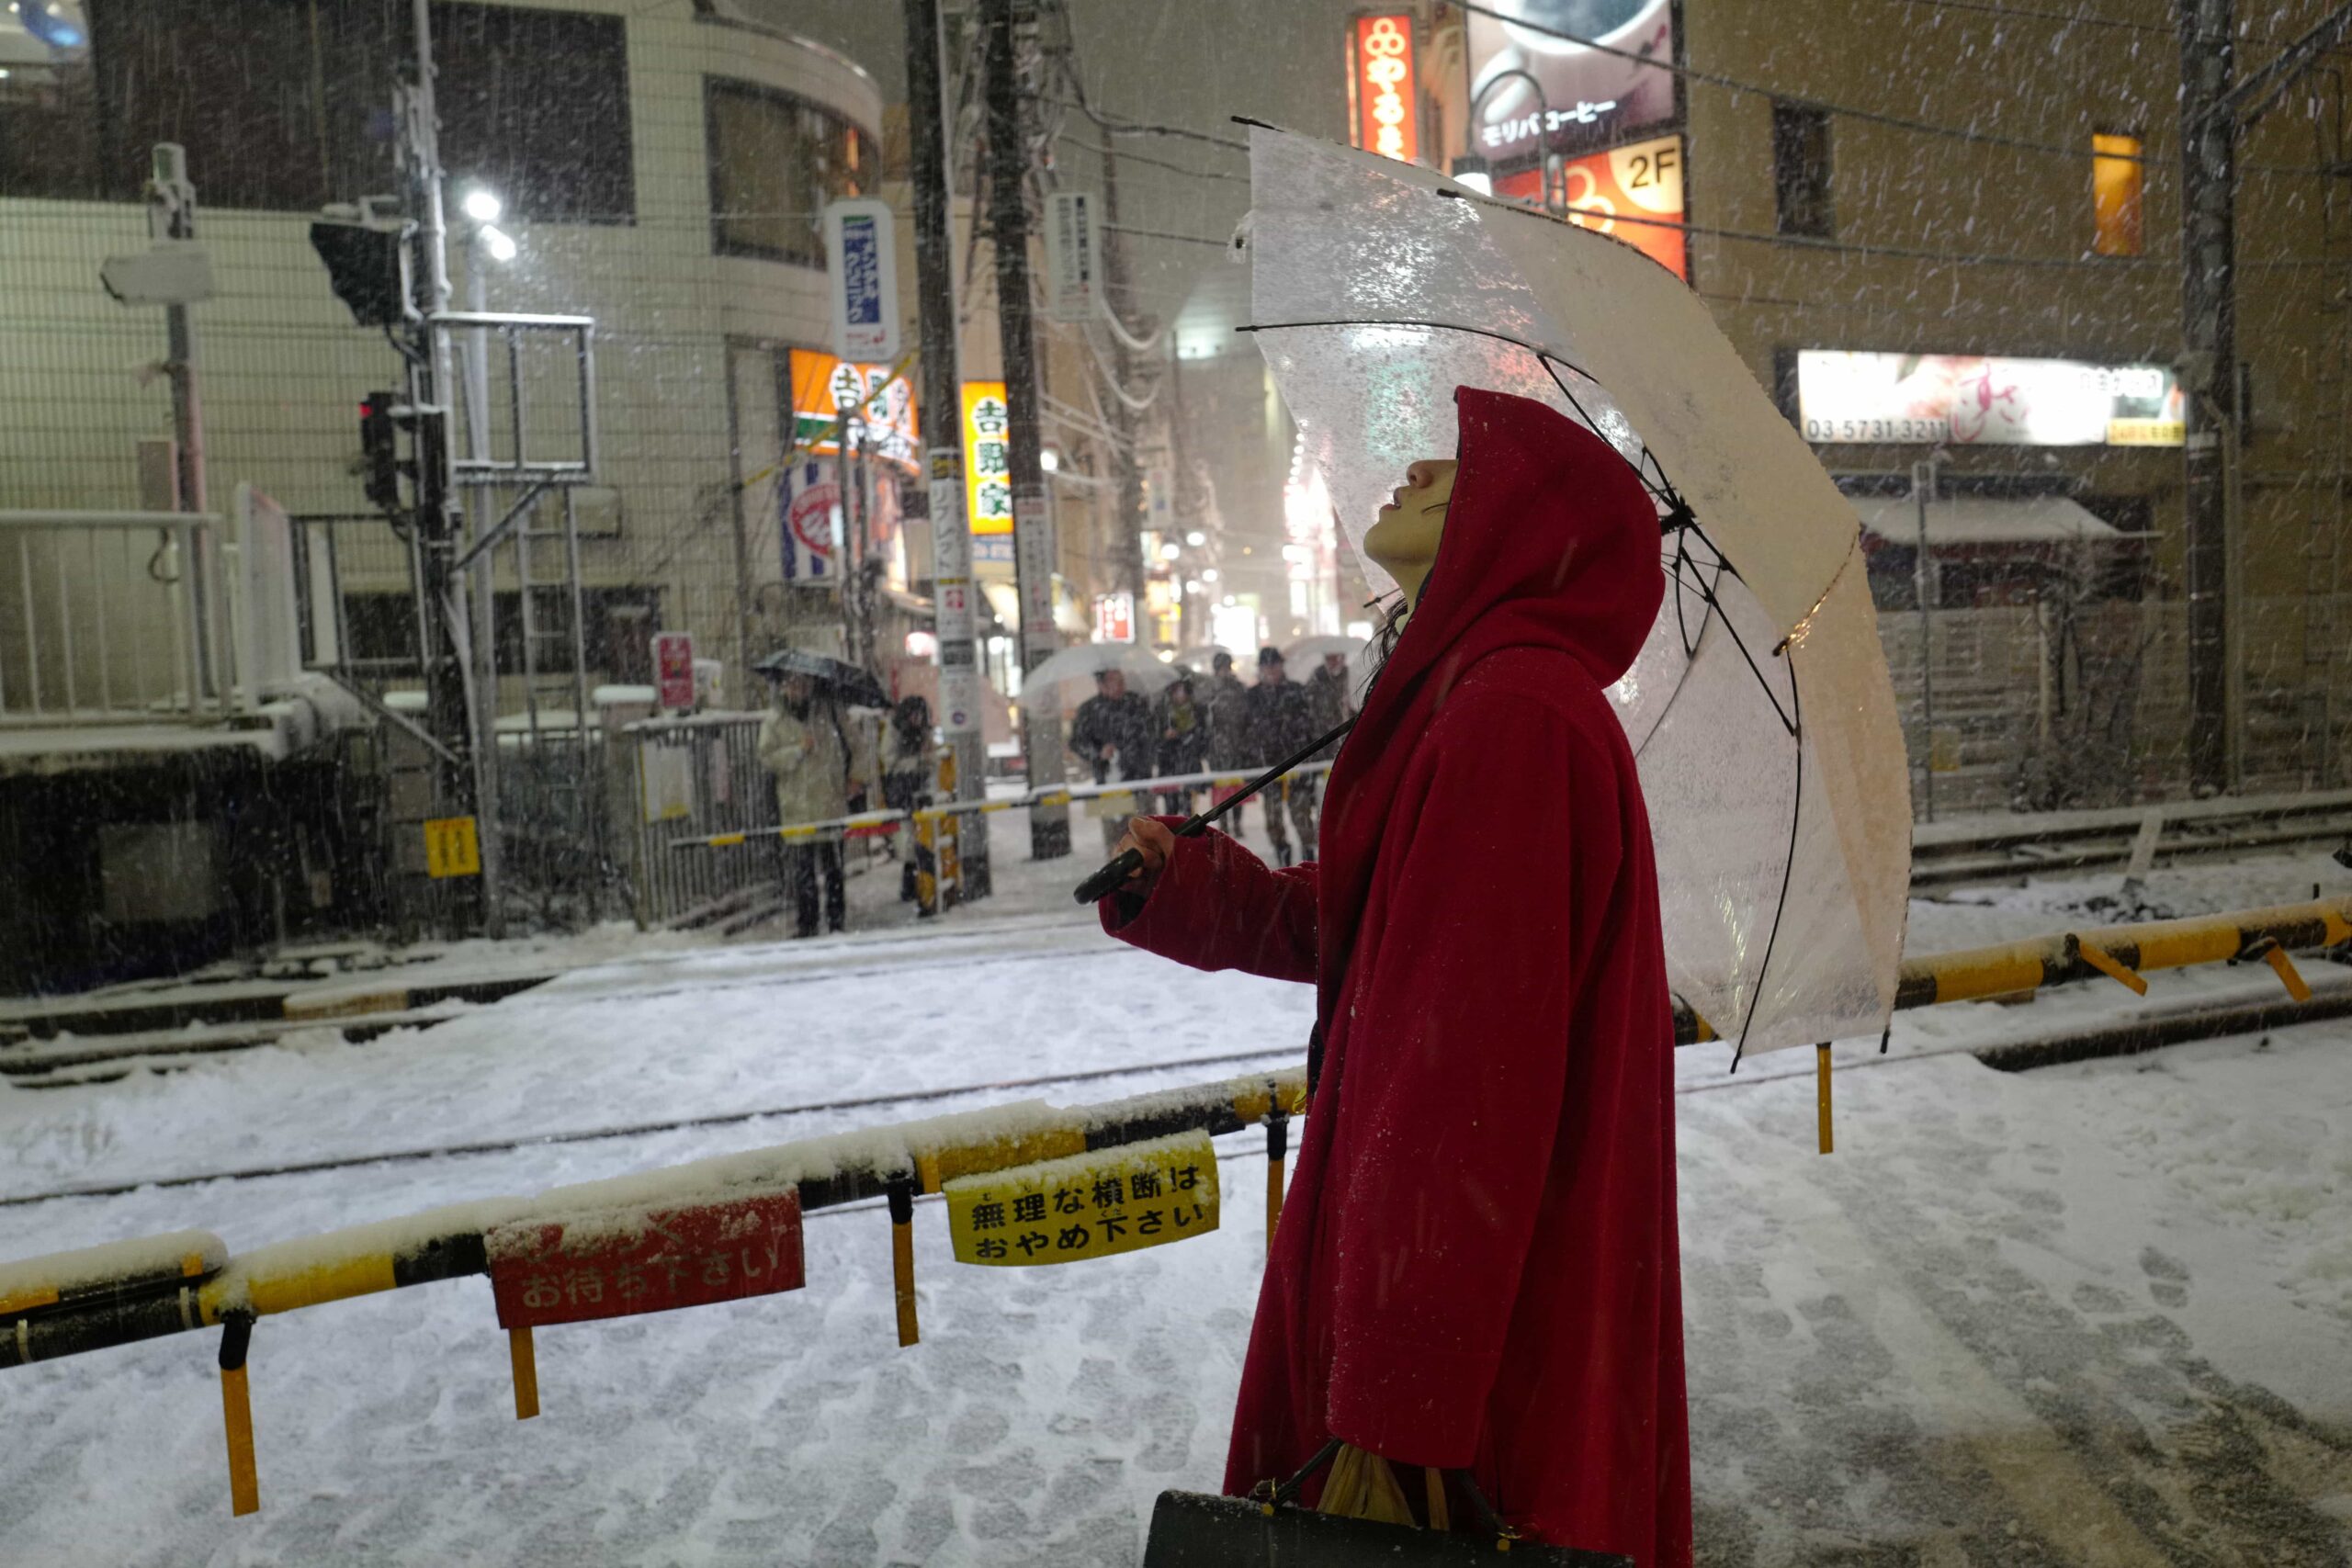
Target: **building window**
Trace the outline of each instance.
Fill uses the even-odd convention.
[[[2094,135],[2092,168],[2096,254],[2109,256],[2137,256],[2143,254],[2143,140],[2136,135],[2102,133]]]
[[[390,141],[392,83],[409,47],[406,9],[321,4],[309,0],[112,0],[93,6],[88,48],[0,83],[0,196],[138,199],[149,171],[151,145],[172,141],[187,147],[191,176],[206,207],[293,211],[397,188]],[[521,220],[628,222],[635,214],[624,18],[516,6],[433,4],[442,160],[453,177],[490,183]]]
[[[1772,152],[1778,233],[1828,238],[1835,231],[1830,191],[1831,154],[1828,112],[1804,105],[1775,102],[1771,109]]]
[[[820,220],[824,205],[836,197],[865,195],[874,177],[874,146],[869,135],[837,113],[791,95],[744,82],[706,78],[706,116],[714,248],[718,254],[747,255],[817,267],[825,265]]]

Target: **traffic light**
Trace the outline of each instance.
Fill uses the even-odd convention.
[[[397,395],[388,390],[369,393],[360,405],[360,426],[365,463],[365,490],[370,502],[386,511],[397,511],[401,504],[396,431],[392,409]]]
[[[405,294],[401,244],[405,222],[381,216],[364,203],[356,219],[328,218],[311,224],[311,243],[329,273],[331,287],[361,326],[391,326],[402,322]]]

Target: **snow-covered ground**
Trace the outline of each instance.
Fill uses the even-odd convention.
[[[1722,1046],[1682,1053],[1679,1107],[1693,1450],[1702,1558],[1710,1563],[2336,1563],[2352,1549],[2352,1023],[2324,1024],[2022,1076],[1989,1070],[1962,1048],[2189,998],[2276,993],[2260,969],[2158,976],[2146,1004],[2114,987],[1905,1016],[1884,1058],[1868,1042],[1839,1048],[1837,1155],[1815,1155],[1811,1053],[1759,1056],[1729,1076]],[[538,1334],[543,1417],[516,1424],[487,1282],[457,1280],[263,1320],[251,1360],[264,1512],[230,1518],[211,1336],[186,1336],[0,1374],[0,1562],[55,1563],[1131,1563],[1159,1489],[1215,1487],[1263,1243],[1256,1135],[1224,1139],[1225,1230],[1180,1246],[1071,1267],[1020,1272],[956,1267],[935,1204],[917,1211],[923,1343],[895,1345],[887,1215],[863,1207],[810,1216],[807,1289],[788,1296]],[[441,1025],[352,1046],[326,1032],[109,1085],[0,1093],[0,1260],[188,1226],[218,1230],[235,1250],[426,1208],[1013,1099],[1099,1100],[1295,1058],[1312,1010],[1305,988],[1182,971],[1105,942],[1057,892],[1093,862],[1082,820],[1074,861],[1035,868],[1000,826],[1002,901],[916,931],[867,892],[863,933],[808,943],[658,944]],[[2113,876],[1914,906],[1910,947],[1923,952],[2123,918]],[[2161,914],[2290,900],[2343,879],[2324,856],[2159,871],[2143,896]],[[510,1148],[62,1199],[40,1194],[503,1142]],[[781,1113],[615,1137],[582,1134],[765,1111]]]

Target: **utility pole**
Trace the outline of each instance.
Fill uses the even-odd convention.
[[[2238,372],[2234,343],[2233,215],[2237,118],[2231,101],[2233,72],[2233,0],[2177,0],[2181,68],[2183,353],[2180,367],[2185,405],[2184,498],[2189,706],[2188,757],[2192,792],[2203,796],[2230,787],[2232,706],[2229,701],[2228,567],[2231,552],[2227,477],[2240,434],[2233,419]]]
[[[437,321],[450,301],[442,169],[438,153],[429,0],[412,0],[414,73],[399,93],[399,158],[411,228],[404,352],[413,474],[413,536],[420,600],[419,653],[426,682],[428,722],[443,750],[436,784],[437,814],[443,818],[475,818],[477,843],[487,846],[496,824],[480,821],[473,701],[466,661],[468,640],[462,575],[456,563],[463,520],[456,497],[448,404],[455,389],[448,331]],[[454,879],[461,890],[441,912],[454,928],[478,926],[493,897],[484,876]]]
[[[1053,619],[1052,573],[1057,558],[1052,510],[1041,460],[1041,416],[1028,263],[1028,221],[1025,195],[1026,155],[1016,70],[1016,28],[1035,31],[1035,12],[1028,0],[983,0],[988,144],[990,165],[990,226],[997,272],[1000,324],[1009,418],[1009,457],[1013,502],[1016,568],[1023,670],[1034,670],[1059,647]],[[1057,704],[1025,708],[1024,750],[1028,781],[1033,791],[1058,784],[1063,777],[1062,728]],[[1043,860],[1067,855],[1071,849],[1068,807],[1030,807],[1032,858]]]
[[[1131,595],[1131,624],[1136,627],[1138,644],[1149,640],[1145,637],[1147,578],[1140,527],[1144,511],[1143,478],[1139,463],[1136,412],[1125,400],[1125,392],[1132,381],[1135,363],[1121,330],[1113,331],[1114,366],[1117,378],[1109,412],[1115,440],[1118,493],[1117,536],[1113,542],[1115,564],[1124,591]],[[1111,134],[1102,132],[1103,221],[1100,229],[1104,269],[1104,304],[1116,327],[1118,312],[1132,296],[1124,237],[1119,228],[1117,164]]]
[[[178,489],[182,511],[199,513],[209,511],[197,342],[188,304],[175,303],[166,305],[167,356],[164,367],[172,392]],[[196,238],[197,194],[187,175],[186,152],[180,144],[159,143],[153,150],[152,176],[147,190],[151,240],[193,242]]]
[[[981,702],[989,694],[978,662],[969,528],[961,445],[962,422],[946,118],[943,95],[938,0],[905,0],[906,59],[922,382],[921,411],[933,554],[933,599],[939,664],[940,723],[952,757],[956,800],[978,803],[986,797]],[[992,887],[985,817],[966,817],[970,842],[959,844],[965,894],[985,897]]]

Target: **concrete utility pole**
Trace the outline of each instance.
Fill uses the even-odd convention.
[[[455,387],[448,332],[435,320],[447,310],[450,299],[442,166],[438,156],[429,0],[412,0],[414,76],[400,93],[400,162],[411,224],[406,367],[414,491],[411,523],[419,588],[419,653],[426,682],[429,728],[445,750],[436,783],[437,814],[444,818],[476,817],[477,841],[486,850],[496,824],[480,821],[472,693],[469,679],[463,574],[456,567],[463,523],[456,494],[449,403]],[[478,925],[495,896],[487,874],[454,878],[444,914],[459,928]],[[493,851],[482,856],[485,874],[494,863]]]
[[[2189,705],[2188,755],[2191,788],[2198,795],[2218,794],[2232,784],[2227,579],[2230,552],[2227,475],[2239,434],[2233,419],[2238,372],[2234,343],[2233,219],[2236,120],[2229,101],[2233,72],[2233,0],[2177,0],[2181,68],[2183,353],[2179,367],[2185,401],[2184,502]]]
[[[2234,532],[2243,525],[2232,501],[2244,435],[2240,370],[2234,343],[2234,164],[2237,139],[2352,31],[2352,3],[2340,4],[2242,82],[2234,79],[2234,0],[2175,0],[2182,77],[2180,113],[2183,167],[2183,353],[2178,367],[2187,405],[2184,467],[2190,713],[2189,754],[2192,790],[2203,795],[2234,786],[2239,763],[2241,660],[2232,655]]]
[[[1035,8],[1024,0],[983,0],[987,119],[990,173],[990,228],[997,269],[999,311],[1009,419],[1009,453],[1015,529],[1015,552],[1023,670],[1033,670],[1060,647],[1054,625],[1052,575],[1057,559],[1052,510],[1041,460],[1041,416],[1028,263],[1028,220],[1025,194],[1026,154],[1016,70],[1016,28],[1035,31]],[[1057,705],[1025,709],[1024,749],[1028,780],[1033,790],[1057,784],[1064,778],[1062,727]],[[1070,852],[1070,830],[1067,807],[1029,808],[1033,859],[1057,858]]]
[[[1136,361],[1119,332],[1113,332],[1114,367],[1117,378],[1109,412],[1114,434],[1118,507],[1114,558],[1123,591],[1130,594],[1137,644],[1145,644],[1147,569],[1142,548],[1141,525],[1145,509],[1136,414],[1123,395],[1132,381]],[[1117,161],[1111,134],[1102,132],[1103,221],[1101,227],[1105,308],[1114,318],[1133,296],[1123,233],[1119,230]]]
[[[933,555],[934,626],[939,648],[939,721],[953,758],[956,799],[974,803],[985,798],[985,756],[981,703],[989,696],[978,660],[972,556],[961,445],[962,412],[956,302],[951,192],[937,0],[905,0],[906,58],[922,385],[921,412]],[[970,832],[958,838],[965,897],[986,897],[992,887],[984,817],[965,818]]]
[[[180,509],[192,513],[209,512],[197,341],[188,304],[166,305],[167,356],[164,367],[172,392]],[[196,235],[197,192],[188,179],[185,149],[176,143],[159,143],[152,150],[152,177],[147,187],[150,237],[153,240],[194,242]]]

